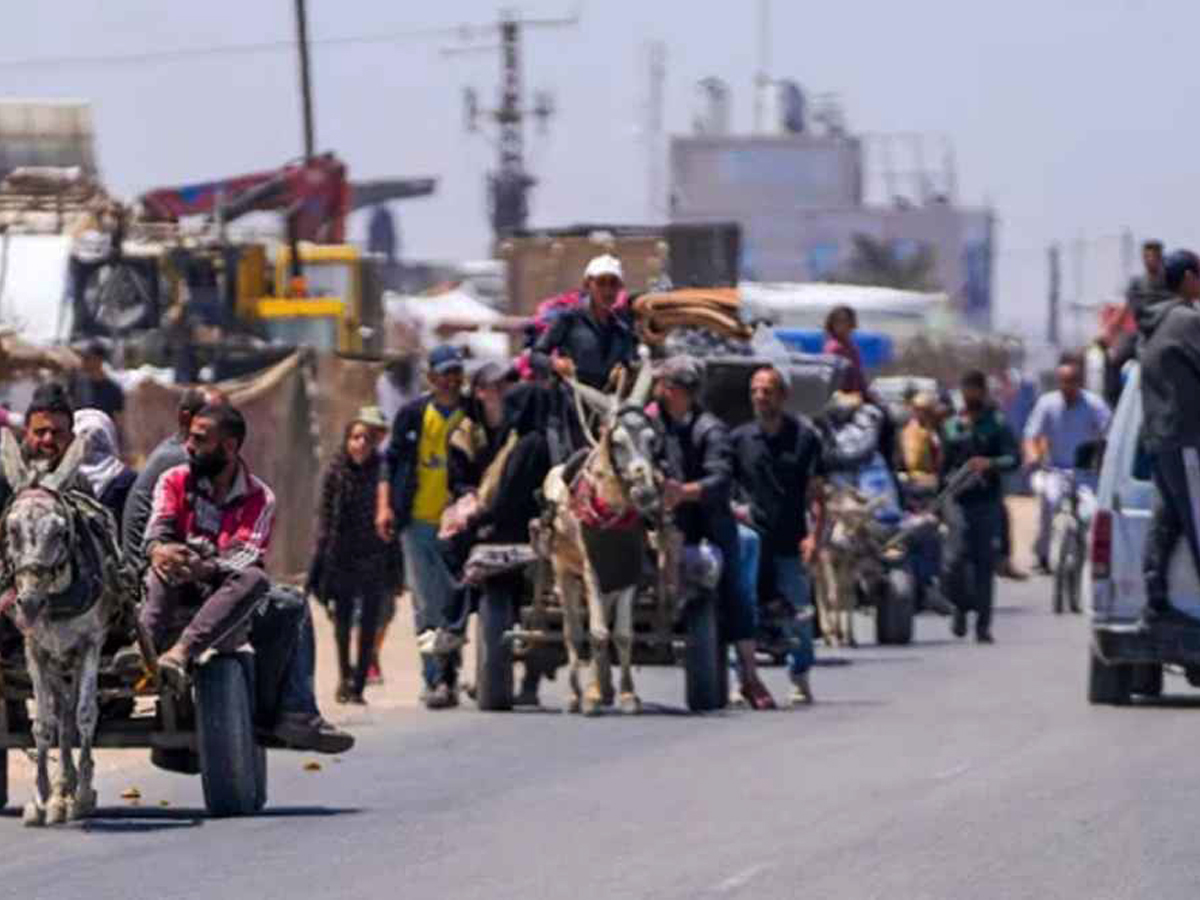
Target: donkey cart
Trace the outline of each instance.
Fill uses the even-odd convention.
[[[113,748],[150,748],[152,764],[165,770],[201,776],[206,809],[216,817],[247,815],[261,810],[267,802],[267,769],[265,747],[256,736],[253,719],[254,699],[254,658],[250,652],[211,654],[195,668],[191,691],[184,697],[165,690],[160,693],[141,672],[119,673],[108,664],[100,669],[99,684],[102,714],[93,746]],[[0,662],[0,799],[0,807],[8,803],[8,751],[32,749],[35,745],[26,703],[34,697],[29,673],[20,662]]]
[[[556,669],[567,662],[564,610],[553,587],[551,564],[528,545],[483,545],[473,554],[480,562],[490,557],[492,572],[481,581],[475,639],[476,655],[475,692],[480,710],[507,711],[514,707],[514,662],[536,665],[543,671]],[[719,639],[715,591],[700,579],[688,579],[684,589],[671,589],[660,581],[656,567],[648,560],[633,604],[633,663],[639,666],[684,666],[686,705],[692,712],[714,711],[727,705],[729,686],[728,646]]]

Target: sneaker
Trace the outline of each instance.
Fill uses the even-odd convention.
[[[431,688],[424,699],[425,707],[430,710],[437,710],[451,708],[457,705],[457,693],[451,690],[449,686],[443,683]]]
[[[341,681],[339,684],[335,694],[335,701],[339,704],[345,704],[350,702],[351,692],[349,685],[346,681]]]
[[[812,692],[808,672],[792,676],[793,684],[793,688],[790,700],[792,706],[803,705],[811,705],[814,701],[814,697]]]
[[[958,638],[966,637],[967,629],[966,613],[960,609],[956,608],[952,615],[951,630],[952,634]]]
[[[995,642],[990,633],[981,633],[976,636],[976,642],[982,644],[994,644]]]
[[[318,714],[298,712],[286,712],[280,714],[279,719],[272,731],[272,735],[291,748],[326,754],[337,754],[346,752],[354,746],[356,740],[353,736],[331,724]]]
[[[370,666],[367,673],[366,682],[367,686],[376,686],[384,684],[384,678],[378,662],[373,662]]]
[[[368,705],[362,693],[350,693],[347,702],[352,705],[362,706],[366,706]]]

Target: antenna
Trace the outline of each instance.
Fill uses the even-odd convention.
[[[532,108],[525,107],[522,79],[521,38],[525,28],[559,28],[576,26],[580,20],[582,4],[578,4],[571,16],[560,18],[521,18],[513,10],[501,10],[497,24],[477,27],[463,25],[459,32],[463,41],[470,41],[478,35],[499,34],[499,44],[444,48],[443,55],[499,51],[501,61],[499,105],[494,109],[479,108],[475,91],[464,92],[466,131],[477,131],[479,118],[490,119],[497,127],[498,162],[496,169],[488,174],[489,208],[492,227],[497,237],[525,227],[528,219],[528,195],[537,180],[526,171],[524,157],[524,121],[531,116],[537,121],[539,132],[544,134],[548,121],[555,113],[554,99],[547,91],[537,91]]]

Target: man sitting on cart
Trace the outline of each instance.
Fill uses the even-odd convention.
[[[187,443],[189,463],[166,471],[157,483],[145,544],[151,567],[146,577],[147,594],[139,618],[160,653],[157,664],[164,679],[178,691],[186,687],[190,665],[209,647],[223,645],[248,630],[248,622],[270,588],[262,563],[274,526],[275,498],[269,487],[251,473],[239,454],[247,432],[244,417],[230,405],[205,406],[192,418]],[[188,612],[188,624],[179,633],[177,614]]]

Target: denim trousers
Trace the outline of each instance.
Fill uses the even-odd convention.
[[[758,620],[758,582],[760,567],[765,561],[773,567],[774,583],[778,592],[792,606],[792,616],[785,627],[789,638],[799,645],[789,653],[789,672],[794,676],[802,675],[811,668],[814,658],[813,629],[811,613],[811,592],[809,580],[798,555],[785,555],[769,554],[764,561],[759,534],[749,527],[738,524],[739,554],[741,565],[739,594],[752,610],[756,628]]]
[[[461,627],[461,622],[453,621],[456,584],[445,559],[443,546],[438,537],[438,524],[413,521],[401,531],[401,543],[407,580],[413,605],[415,633],[419,636],[423,631]],[[421,662],[426,686],[431,688],[443,682],[452,685],[456,683],[459,654],[444,656],[422,653]]]

